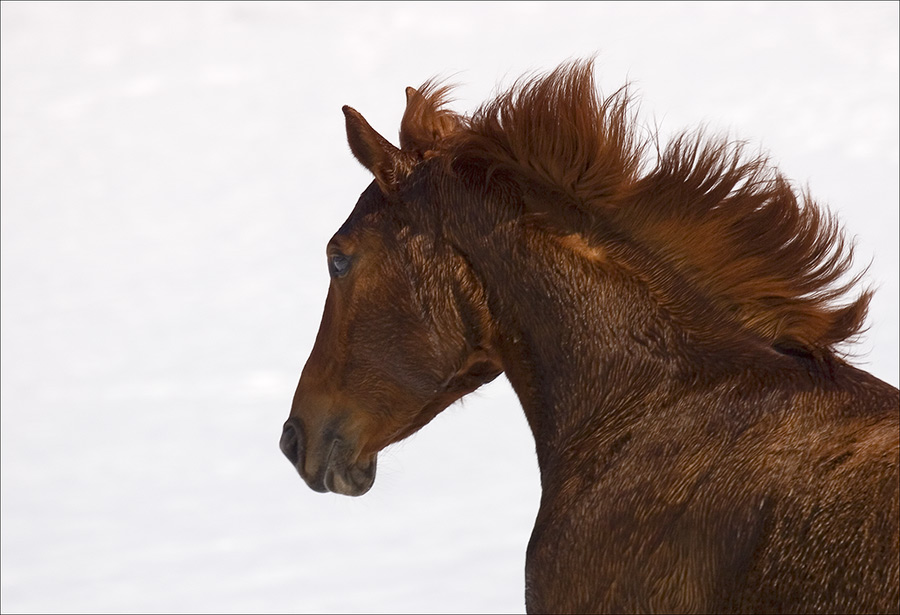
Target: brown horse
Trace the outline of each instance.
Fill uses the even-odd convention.
[[[281,441],[282,450],[312,489],[360,496],[373,485],[378,451],[418,430],[454,401],[504,372],[518,395],[535,439],[542,486],[540,509],[527,551],[525,597],[531,612],[899,612],[899,390],[848,364],[838,351],[863,325],[870,293],[849,297],[859,280],[846,280],[851,253],[835,220],[760,159],[745,157],[739,145],[685,134],[663,149],[655,137],[639,138],[624,90],[604,99],[596,94],[589,61],[521,82],[467,117],[445,109],[446,87],[409,88],[397,148],[373,130],[357,111],[344,107],[350,149],[375,178],[326,248],[331,281],[318,337],[301,376]]]

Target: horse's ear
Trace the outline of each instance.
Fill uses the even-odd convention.
[[[460,120],[457,115],[443,108],[444,104],[451,89],[450,86],[441,86],[429,81],[418,90],[412,87],[406,87],[406,107],[401,123],[399,138],[402,151],[411,154],[419,159],[428,158],[429,154],[439,149],[439,144],[448,136],[459,128]]]
[[[402,160],[402,152],[373,129],[358,111],[348,106],[343,106],[342,110],[345,116],[347,137],[350,148],[355,158],[374,175],[383,192],[387,193],[395,189]]]

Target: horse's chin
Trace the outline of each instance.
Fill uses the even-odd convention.
[[[377,458],[373,456],[369,462],[363,465],[355,464],[351,465],[331,462],[327,465],[322,482],[325,491],[350,496],[361,496],[370,490],[375,480]]]
[[[297,467],[301,475],[310,488],[321,493],[329,492],[351,496],[359,496],[365,494],[373,485],[376,473],[377,455],[373,455],[367,459],[354,458],[353,450],[342,440],[338,439],[333,441],[329,448],[324,460],[313,475],[308,475],[301,467]]]

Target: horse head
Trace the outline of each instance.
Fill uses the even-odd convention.
[[[429,139],[440,137],[440,130],[449,128],[447,118],[435,117],[431,133],[407,129],[401,133],[402,150],[377,133],[356,110],[344,106],[348,141],[354,157],[374,175],[374,181],[362,194],[350,216],[328,243],[326,254],[331,281],[317,338],[300,379],[279,445],[312,490],[362,496],[373,485],[378,451],[418,430],[453,402],[503,371],[492,349],[484,291],[463,257],[442,236],[433,198],[425,187]],[[416,127],[423,126],[423,95],[409,88],[406,118],[416,116]]]

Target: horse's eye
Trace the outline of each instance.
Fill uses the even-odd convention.
[[[329,272],[332,278],[336,278],[343,277],[349,270],[351,262],[351,258],[350,257],[340,253],[335,253],[328,256],[328,262]]]

